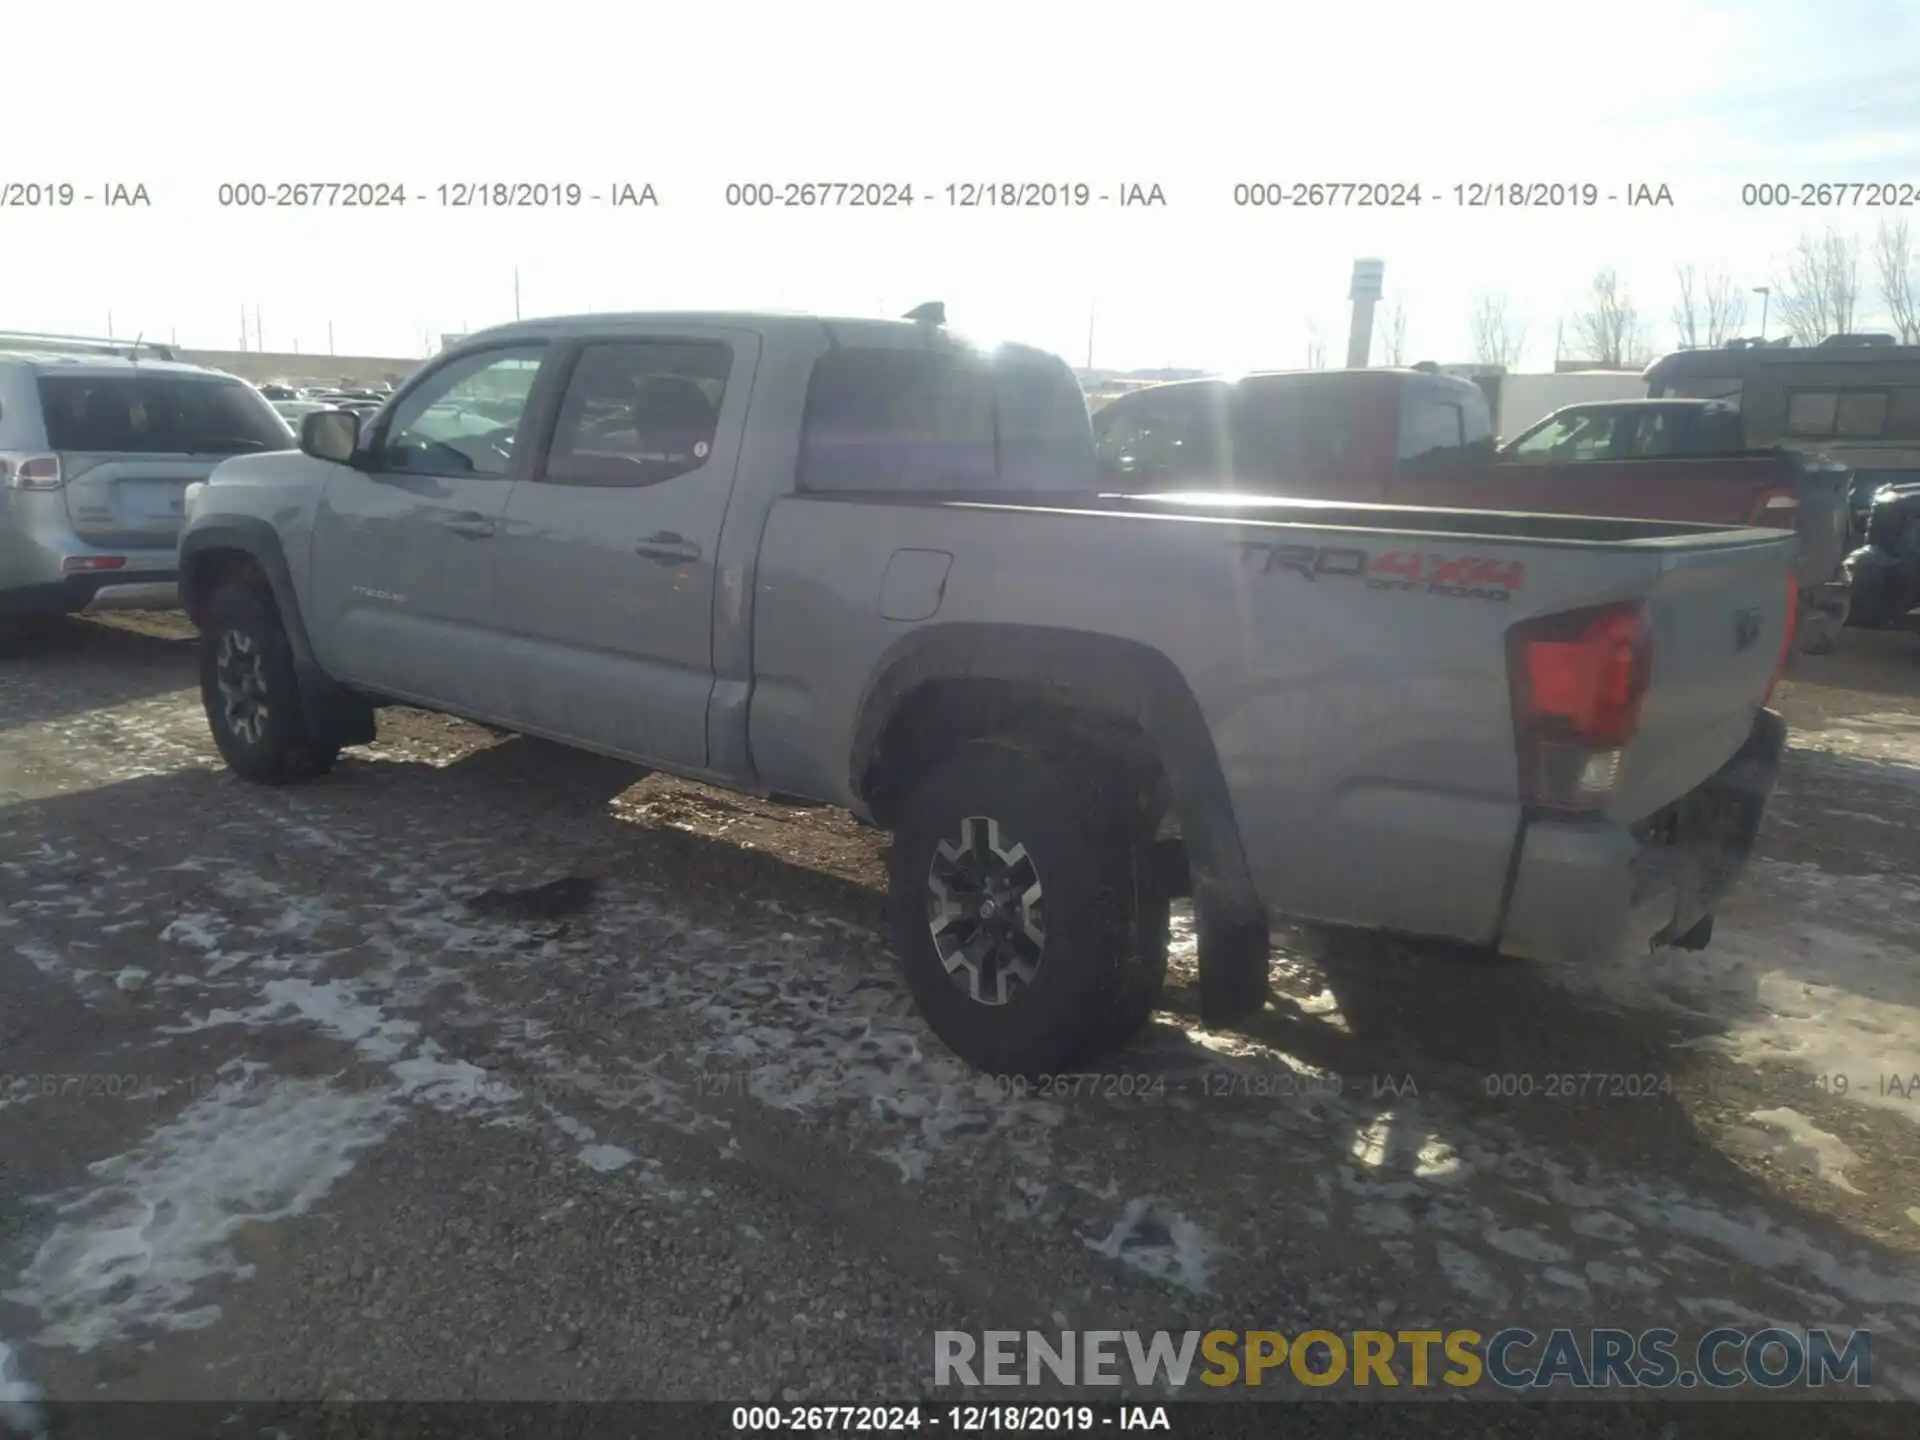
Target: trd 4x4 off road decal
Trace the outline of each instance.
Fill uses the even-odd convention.
[[[1413,591],[1451,598],[1472,598],[1506,602],[1524,583],[1525,564],[1481,556],[1451,556],[1415,551],[1391,551],[1375,556],[1360,548],[1240,542],[1244,561],[1262,573],[1289,572],[1315,583],[1321,578],[1361,580],[1368,588]]]

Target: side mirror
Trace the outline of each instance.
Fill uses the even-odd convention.
[[[340,464],[349,464],[357,449],[361,426],[361,416],[354,412],[341,409],[329,409],[310,412],[301,418],[299,436],[299,449],[312,457]]]

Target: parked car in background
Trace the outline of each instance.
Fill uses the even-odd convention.
[[[1239,378],[1171,382],[1119,397],[1092,417],[1106,480],[1125,493],[1200,486],[1320,499],[1771,526],[1800,534],[1804,644],[1822,648],[1843,622],[1848,588],[1841,568],[1848,549],[1844,472],[1813,456],[1784,450],[1750,451],[1740,445],[1733,411],[1706,401],[1615,401],[1568,407],[1497,448],[1486,393],[1474,383],[1427,367],[1256,373]]]
[[[1548,415],[1570,405],[1610,400],[1647,398],[1647,383],[1641,371],[1587,370],[1533,374],[1510,372],[1498,366],[1441,366],[1442,373],[1473,380],[1487,397],[1495,434],[1506,440],[1517,436]]]
[[[1852,587],[1851,623],[1870,630],[1911,626],[1915,609],[1920,607],[1920,483],[1883,486],[1873,497],[1864,544],[1848,558],[1847,571]]]
[[[288,398],[288,399],[269,400],[273,407],[296,433],[301,419],[307,414],[320,410],[331,408],[327,402],[308,398]]]
[[[12,348],[0,340],[0,612],[74,613],[94,604],[172,604],[176,600],[177,547],[186,488],[230,456],[292,448],[294,438],[286,421],[246,382],[202,367],[108,355]]]
[[[1520,957],[1596,959],[1633,944],[1700,946],[1758,828],[1785,740],[1770,697],[1793,628],[1792,538],[1776,530],[1288,501],[1249,495],[1100,496],[1087,404],[1064,361],[1026,346],[972,347],[937,323],[733,313],[587,316],[513,324],[471,337],[424,368],[369,427],[340,412],[305,417],[301,453],[235,458],[192,491],[181,548],[184,601],[201,632],[201,685],[212,736],[230,767],[257,783],[304,781],[374,734],[374,707],[399,703],[450,712],[724,787],[838,805],[891,831],[893,948],[930,1028],[961,1057],[989,1073],[1045,1073],[1097,1061],[1145,1024],[1166,978],[1169,899],[1193,894],[1203,1012],[1229,1021],[1267,998],[1270,917],[1290,915],[1455,940]],[[491,407],[491,430],[449,435],[450,417]]]

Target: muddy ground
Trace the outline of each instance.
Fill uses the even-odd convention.
[[[937,1329],[1673,1326],[1872,1327],[1875,1394],[1920,1397],[1920,973],[1920,638],[1847,634],[1836,656],[1804,659],[1784,698],[1795,744],[1754,865],[1706,953],[1632,958],[1595,970],[1480,963],[1390,940],[1299,931],[1276,936],[1276,1003],[1229,1034],[1197,1022],[1190,929],[1178,922],[1168,1007],[1100,1083],[1025,1095],[962,1070],[913,1018],[879,936],[884,839],[838,813],[750,801],[412,711],[384,714],[379,738],[317,784],[277,792],[242,785],[217,764],[193,686],[191,635],[177,615],[66,623],[12,643],[0,660],[0,1067],[0,1299],[0,1398],[677,1398],[870,1400],[922,1392]]]

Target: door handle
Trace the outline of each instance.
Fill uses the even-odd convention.
[[[699,544],[671,531],[664,531],[637,541],[634,547],[635,553],[641,557],[669,563],[684,563],[701,559],[702,550]]]
[[[490,538],[497,532],[493,521],[477,513],[470,512],[455,516],[446,522],[447,528],[455,534],[468,538]]]

